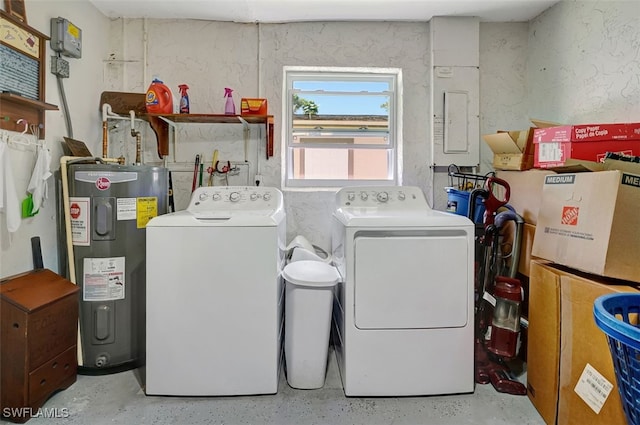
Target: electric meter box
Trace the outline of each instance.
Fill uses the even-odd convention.
[[[50,44],[52,49],[64,56],[75,58],[80,58],[82,49],[82,30],[66,19],[60,17],[51,19],[51,37]]]

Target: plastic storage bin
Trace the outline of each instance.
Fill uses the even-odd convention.
[[[445,188],[448,196],[447,207],[447,211],[452,212],[458,215],[462,215],[468,217],[469,213],[469,205],[471,192],[458,190],[451,187]],[[482,197],[477,197],[475,201],[474,217],[473,218],[474,223],[482,223],[485,210],[485,208]]]
[[[290,263],[284,268],[283,273],[286,282],[285,301],[285,355],[287,375],[287,381],[291,387],[301,389],[313,389],[322,388],[325,382],[333,299],[333,289],[340,279],[337,270],[331,265],[317,261],[302,260]]]
[[[601,296],[594,301],[594,319],[599,328],[606,334],[612,356],[618,387],[628,424],[640,425],[640,329],[637,322],[640,311],[640,293],[617,293]]]

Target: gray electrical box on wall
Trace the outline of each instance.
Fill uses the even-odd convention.
[[[51,37],[50,44],[52,49],[64,56],[75,58],[80,58],[82,49],[82,30],[72,24],[69,20],[59,17],[57,18],[51,18]]]

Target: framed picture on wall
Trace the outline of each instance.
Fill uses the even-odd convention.
[[[4,0],[4,6],[7,13],[25,23],[27,23],[25,0]]]

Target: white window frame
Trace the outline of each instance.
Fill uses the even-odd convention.
[[[393,186],[402,184],[402,71],[398,68],[328,67],[313,67],[283,66],[282,121],[281,161],[282,165],[282,188],[289,189],[333,189],[348,186]],[[389,160],[389,179],[381,180],[335,179],[293,179],[293,153],[295,146],[293,142],[293,105],[291,101],[293,93],[293,81],[298,81],[302,79],[321,79],[334,80],[341,75],[348,77],[358,76],[365,80],[369,77],[373,80],[381,77],[391,79],[391,85],[389,107],[389,128],[388,132],[389,144],[385,146],[391,156]],[[360,149],[379,149],[384,145],[362,145],[318,144],[305,147]]]

